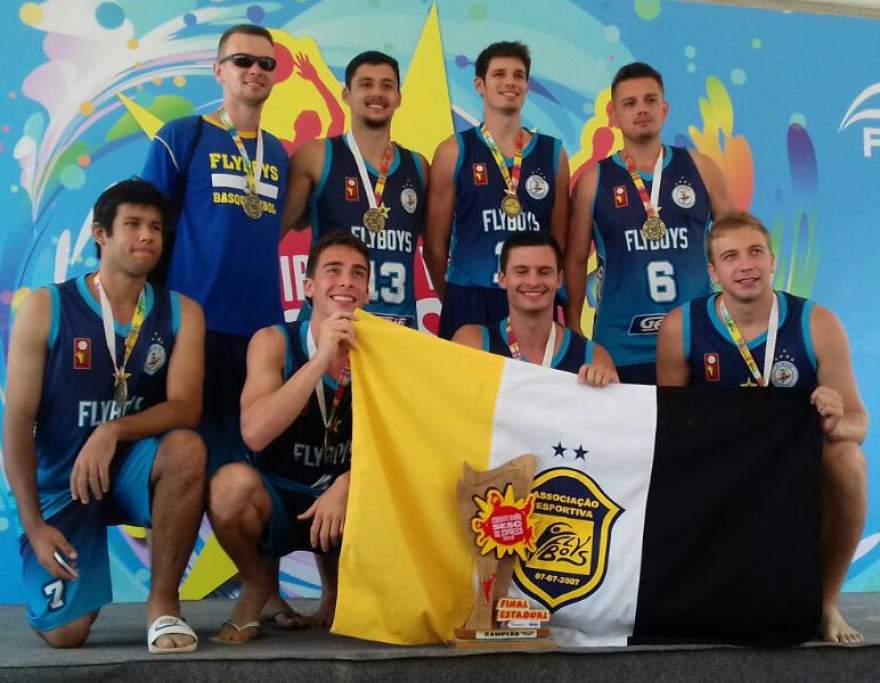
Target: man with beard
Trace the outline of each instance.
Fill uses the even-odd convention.
[[[366,310],[413,328],[418,328],[415,293],[415,259],[417,255],[417,241],[422,228],[429,165],[422,156],[391,141],[392,117],[401,103],[399,67],[396,60],[382,52],[368,51],[355,56],[346,67],[343,99],[351,108],[351,131],[343,136],[306,142],[291,157],[288,191],[283,222],[284,229],[303,229],[310,224],[314,241],[333,231],[351,232],[366,244],[370,252],[372,285]],[[309,315],[311,310],[305,307],[302,314]]]
[[[705,269],[705,236],[711,219],[731,210],[720,169],[710,158],[699,153],[662,144],[660,137],[668,112],[661,75],[647,64],[636,62],[622,67],[613,78],[611,123],[622,130],[624,149],[585,172],[574,188],[565,265],[568,298],[566,321],[578,332],[585,293],[585,266],[594,235],[599,259],[599,293],[593,337],[606,347],[614,360],[622,382],[651,384],[655,382],[656,335],[664,315],[677,305],[708,292],[709,284]]]

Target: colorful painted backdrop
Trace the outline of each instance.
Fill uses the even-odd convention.
[[[608,127],[609,84],[617,67],[635,59],[649,61],[664,74],[670,107],[666,141],[699,149],[720,163],[737,204],[756,213],[771,227],[779,259],[777,285],[835,309],[849,331],[855,365],[869,411],[880,415],[880,331],[869,304],[879,279],[870,273],[879,250],[876,189],[880,184],[880,54],[876,49],[877,22],[653,0],[439,0],[434,11],[429,0],[306,0],[290,1],[178,0],[172,3],[135,0],[51,0],[0,3],[0,25],[5,26],[6,63],[0,82],[0,194],[5,216],[0,233],[0,379],[5,384],[5,359],[11,315],[29,289],[80,274],[97,266],[88,231],[92,201],[110,182],[139,173],[151,135],[164,120],[217,108],[220,94],[210,70],[220,32],[231,25],[249,21],[272,29],[277,40],[278,83],[264,113],[264,124],[292,150],[307,139],[345,131],[348,117],[340,96],[343,67],[357,51],[380,48],[399,59],[403,74],[403,105],[395,120],[394,137],[431,158],[435,145],[448,134],[478,122],[482,105],[473,87],[473,61],[482,47],[495,40],[520,39],[533,51],[531,91],[524,113],[525,124],[562,138],[569,153],[574,178],[620,145],[620,133]],[[110,531],[115,596],[125,601],[145,598],[149,581],[146,547],[139,530],[120,528]],[[231,568],[204,525],[183,586],[186,597],[231,593]],[[880,588],[880,475],[872,472],[868,524],[845,588],[851,591]],[[0,602],[17,602],[20,590],[14,503],[3,480],[0,491]],[[299,309],[307,234],[291,236],[280,246],[281,290],[289,318]],[[283,560],[282,587],[291,595],[315,596],[319,581],[308,553]],[[421,324],[435,330],[439,306],[423,271],[419,283]],[[878,456],[880,438],[867,442],[869,460]]]

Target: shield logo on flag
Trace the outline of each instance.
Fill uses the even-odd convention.
[[[554,468],[538,475],[534,482],[535,508],[532,515],[536,538],[536,549],[527,562],[517,562],[514,572],[515,581],[522,591],[534,598],[552,611],[585,598],[597,590],[604,579],[608,568],[611,531],[615,521],[624,510],[607,496],[594,480],[581,471],[568,468]]]

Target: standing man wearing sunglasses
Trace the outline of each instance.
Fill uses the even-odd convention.
[[[224,92],[220,109],[205,115],[185,117],[166,124],[153,141],[142,175],[172,200],[178,213],[173,244],[168,253],[167,286],[188,295],[203,306],[206,319],[206,365],[203,415],[200,430],[209,450],[209,475],[225,463],[244,460],[247,453],[239,428],[239,402],[244,383],[247,344],[254,331],[283,321],[279,284],[278,244],[287,172],[287,155],[279,140],[260,128],[261,111],[274,85],[276,63],[273,40],[266,28],[252,25],[237,25],[225,31],[220,39],[214,73]]]

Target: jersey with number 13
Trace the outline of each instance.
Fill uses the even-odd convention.
[[[709,195],[689,152],[684,148],[664,146],[664,164],[659,195],[660,217],[666,225],[666,232],[662,239],[653,242],[642,235],[641,228],[646,219],[646,212],[636,187],[620,154],[600,161],[593,212],[594,235],[599,263],[599,297],[593,338],[607,349],[618,366],[655,362],[657,332],[664,315],[674,307],[708,293],[710,285],[706,267],[706,236],[711,216]],[[641,173],[647,192],[651,192],[652,174]]]
[[[343,136],[326,139],[324,166],[320,182],[312,196],[309,208],[309,216],[314,240],[332,231],[349,231],[366,243],[371,257],[370,298],[366,310],[414,328],[418,323],[416,309],[414,267],[418,238],[422,229],[425,201],[425,186],[421,161],[418,155],[396,144],[381,202],[389,209],[384,229],[378,232],[371,232],[364,225],[363,215],[370,207],[367,192],[374,188],[379,174],[370,164],[366,164],[372,187],[368,190],[363,186],[354,157]]]

